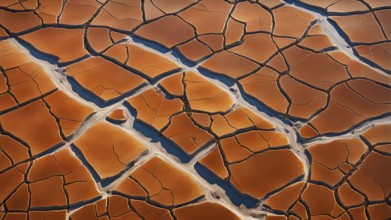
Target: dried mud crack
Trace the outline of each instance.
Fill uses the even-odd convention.
[[[391,3],[386,0],[274,0],[270,1],[222,0],[8,0],[0,2],[0,220],[90,220],[169,219],[173,220],[258,219],[274,220],[293,219],[391,219],[391,180],[388,169],[391,165],[391,28]]]

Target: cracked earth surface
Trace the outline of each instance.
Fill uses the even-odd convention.
[[[391,2],[387,0],[173,0],[1,0],[0,5],[0,220],[89,220],[170,219],[174,220],[255,219],[280,220],[319,219],[391,219],[391,213],[391,94]]]

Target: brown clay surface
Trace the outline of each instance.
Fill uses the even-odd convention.
[[[137,111],[137,119],[151,125],[159,131],[162,126],[154,126],[156,118],[156,113],[161,114],[164,102],[178,102],[182,106],[174,109],[174,104],[170,105],[172,110],[166,112],[172,115],[169,125],[163,127],[162,134],[174,143],[188,155],[192,155],[209,142],[219,140],[218,145],[200,161],[206,167],[222,179],[228,179],[240,192],[257,198],[261,198],[272,191],[303,175],[303,167],[299,159],[288,148],[289,144],[284,135],[273,130],[274,126],[265,120],[243,107],[231,109],[233,101],[228,94],[199,75],[192,72],[186,72],[182,75],[178,74],[164,80],[160,85],[166,91],[179,97],[172,100],[165,99],[161,92],[149,90],[134,98],[129,100],[129,104]],[[243,142],[234,147],[227,140]],[[177,81],[176,85],[184,83],[182,87],[168,87]],[[282,148],[281,150],[264,152],[271,148]],[[252,129],[255,133],[249,134],[243,131]],[[176,113],[185,110],[193,112],[190,116],[187,112]],[[146,107],[152,108],[149,114],[145,111]],[[267,181],[261,177],[270,176]],[[257,173],[257,175],[249,175],[249,173]],[[263,170],[259,167],[269,167]],[[254,187],[262,185],[262,188]],[[220,140],[219,138],[230,137]],[[181,96],[184,101],[180,101]],[[184,88],[183,92],[179,91]]]
[[[246,194],[248,194],[256,198],[261,198],[266,195],[266,194],[283,186],[294,179],[303,174],[303,168],[301,163],[291,151],[287,150],[281,150],[277,151],[270,151],[256,155],[237,164],[230,165],[231,173],[232,175],[230,180],[232,184]],[[247,172],[256,173],[255,177],[247,174]]]
[[[170,220],[174,219],[183,220],[203,219],[212,220],[221,217],[228,220],[236,220],[240,218],[227,208],[219,204],[211,202],[201,202],[184,206],[174,209],[174,211],[170,213],[169,209],[164,209],[141,200],[131,199],[117,195],[112,195],[107,198],[86,206],[72,214],[72,219],[78,220],[111,219],[133,219],[137,220],[146,219],[151,220],[155,219]]]
[[[94,113],[94,110],[89,106],[85,104],[81,103],[65,94],[62,90],[57,90],[57,91],[45,97],[44,98],[45,103],[49,108],[50,113],[54,116],[61,129],[62,136],[64,136],[68,139],[72,137],[74,131],[86,120]]]
[[[46,54],[54,56],[61,63],[73,61],[87,55],[87,51],[84,48],[84,43],[82,37],[84,33],[84,29],[69,29],[55,28],[49,27],[42,29],[21,36],[21,40],[22,39],[31,45],[38,50]]]
[[[70,25],[82,25],[88,22],[96,12],[101,5],[98,1],[90,0],[86,0],[82,1],[78,0],[69,0],[71,1],[67,1],[65,5],[63,6],[61,15],[59,18],[59,24]]]
[[[201,111],[210,113],[221,112],[226,112],[231,108],[234,103],[233,99],[226,93],[224,92],[218,87],[199,75],[193,72],[187,72],[184,77],[184,82],[186,86],[186,98],[192,111]]]
[[[119,128],[106,122],[100,122],[89,129],[77,140],[74,143],[81,152],[88,162],[94,169],[102,179],[114,176],[123,170],[143,152],[146,148],[142,143]]]
[[[182,20],[178,16],[169,15],[152,22],[148,24],[143,26],[143,27],[136,31],[136,35],[149,40],[157,42],[167,48],[171,48],[192,38],[194,34],[192,26],[191,26]]]
[[[195,125],[189,116],[185,113],[182,113],[175,116],[171,119],[171,124],[163,133],[166,137],[170,139],[184,151],[190,155],[197,151],[200,148],[204,146],[214,138],[211,134]]]
[[[110,29],[106,28],[101,28],[91,27],[87,29],[87,40],[89,45],[95,52],[99,53],[107,49],[113,44],[110,34]]]
[[[230,219],[234,220],[240,218],[223,206],[219,204],[210,202],[202,202],[204,203],[200,203],[186,206],[175,209],[174,210],[173,212],[177,219],[186,219],[193,220],[200,219],[211,220],[221,218],[226,219]]]
[[[210,71],[225,75],[231,78],[235,79],[239,77],[242,77],[250,73],[258,68],[258,65],[250,60],[241,56],[235,54],[228,51],[223,51],[213,55],[213,56],[207,59],[202,65],[202,67]]]
[[[370,80],[356,79],[337,85],[330,94],[330,100],[327,108],[308,122],[317,130],[318,134],[333,133],[337,133],[349,129],[353,126],[367,119],[389,113],[391,109],[391,100],[390,102],[391,89],[377,84]],[[303,127],[298,131],[302,133],[304,137],[311,137],[311,135],[306,135],[302,132],[305,127]]]
[[[121,123],[125,122],[128,118],[128,116],[125,111],[126,110],[120,109],[116,109],[114,110],[107,115],[107,119],[110,121],[118,122]]]
[[[241,133],[232,137],[221,139],[215,149],[199,161],[222,179],[228,178],[230,182],[241,192],[256,198],[262,198],[269,193],[278,188],[288,183],[299,176],[303,175],[303,166],[297,157],[287,148],[288,142],[284,136],[274,131],[252,131]],[[254,173],[257,175],[249,175],[249,173]],[[264,178],[266,176],[269,178]]]
[[[179,70],[179,66],[170,60],[161,55],[146,50],[136,45],[128,44],[116,44],[108,50],[103,54],[117,61],[126,66],[144,74],[148,78],[154,79],[152,78],[160,77],[165,74]]]
[[[2,73],[3,84],[2,85],[2,91],[5,102],[2,103],[2,115],[0,115],[0,119],[3,130],[12,135],[19,140],[28,145],[32,155],[38,154],[58,145],[63,143],[63,141],[72,136],[73,133],[87,117],[94,112],[90,107],[75,100],[64,93],[58,90],[49,77],[48,73],[22,53],[18,49],[8,42],[3,42],[0,44],[4,51],[0,63],[4,63],[3,68],[6,69]]]
[[[180,46],[178,46],[178,49],[181,54],[189,60],[192,61],[197,62],[206,57],[212,54],[212,50],[208,45],[204,45],[206,44],[195,39],[192,40]]]
[[[137,112],[137,119],[141,120],[146,123],[152,126],[159,131],[163,128],[169,123],[171,115],[181,112],[183,108],[183,104],[181,100],[177,98],[170,100],[165,98],[163,93],[159,93],[152,89],[149,89],[139,95],[129,99],[127,101]]]
[[[390,135],[390,124],[382,124],[369,129],[358,137],[353,138],[336,140],[322,144],[316,144],[308,147],[308,151],[312,158],[311,171],[309,183],[302,183],[294,188],[286,189],[275,194],[266,200],[266,204],[276,210],[280,210],[286,213],[291,213],[302,218],[307,218],[310,216],[325,215],[329,218],[338,218],[338,216],[348,219],[354,219],[359,218],[367,212],[372,216],[390,216],[391,211],[386,199],[391,190],[390,185],[391,179],[384,173],[388,172],[383,168],[390,165],[391,161],[389,153],[380,150],[385,146]],[[300,190],[304,184],[304,191]],[[288,197],[288,200],[282,201],[281,200]],[[371,205],[374,201],[377,205]],[[304,203],[307,209],[303,209]]]
[[[14,68],[2,71],[1,82],[2,85],[1,92],[4,98],[7,97],[10,99],[10,105],[5,104],[1,108],[2,112],[6,110],[10,107],[13,107],[17,104],[23,104],[45,95],[56,90],[56,86],[53,83],[50,78],[41,67],[37,64],[32,62],[28,62]]]
[[[328,1],[310,0],[299,0],[311,7],[319,8],[327,13],[327,15],[338,27],[346,36],[353,46],[358,55],[370,61],[376,65],[387,71],[391,70],[390,60],[391,58],[390,52],[391,46],[390,39],[391,35],[389,22],[387,22],[390,18],[390,12],[388,1],[374,1],[370,0],[356,1],[336,1],[332,0]]]
[[[107,3],[102,6],[99,12],[93,19],[91,23],[93,25],[100,26],[104,26],[115,29],[123,31],[128,31],[132,29],[138,25],[142,22],[142,12],[140,7],[141,3],[140,1],[107,1],[109,2],[103,1]]]
[[[140,192],[134,193],[131,185],[128,185],[127,182],[133,182],[139,184],[137,188],[141,189],[146,196],[147,201],[156,202],[165,206],[175,206],[187,203],[200,197],[203,196],[202,188],[188,175],[171,164],[158,157],[153,157],[130,173],[129,178],[119,184],[115,190],[130,196],[139,196]]]
[[[6,10],[0,9],[0,14],[2,19],[0,21],[0,25],[5,29],[12,33],[17,33],[22,32],[39,27],[41,24],[40,20],[38,16],[32,12],[27,12],[13,13]]]
[[[391,219],[391,180],[389,176],[391,145],[391,85],[391,7],[390,0],[263,0],[255,1],[211,0],[4,0],[0,2],[0,220],[130,220],[265,219],[269,220],[334,219],[342,220],[365,219]]]
[[[67,71],[68,75],[75,79],[81,86],[87,90],[95,95],[103,101],[108,102],[114,99],[119,98],[126,93],[131,92],[135,90],[144,83],[145,80],[137,75],[103,58],[99,57],[92,57],[71,65],[67,67]]]
[[[35,160],[26,156],[26,162],[24,162],[12,165],[1,174],[0,177],[2,184],[2,192],[0,196],[2,203],[6,206],[9,211],[21,211],[25,212],[31,209],[46,209],[49,211],[43,215],[65,217],[61,211],[57,214],[50,212],[50,210],[66,209],[67,205],[73,205],[79,203],[83,203],[101,196],[92,177],[87,170],[69,149],[64,149],[51,154],[49,154]],[[30,211],[31,218],[38,218],[41,214]]]
[[[83,207],[72,215],[72,219],[96,219],[100,216],[106,219],[175,219],[197,219],[201,218],[210,219],[214,219],[219,216],[223,216],[226,219],[239,219],[239,217],[225,207],[217,203],[206,201],[196,201],[204,196],[203,190],[193,178],[173,165],[159,157],[153,157],[132,171],[129,176],[122,180],[114,190],[115,194],[92,204]],[[188,204],[192,200],[196,200],[194,203]],[[174,212],[169,212],[172,208]],[[181,207],[174,208],[179,205]]]

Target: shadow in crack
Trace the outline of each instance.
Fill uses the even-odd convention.
[[[203,57],[202,57],[197,60],[191,60],[187,58],[187,57],[182,54],[178,48],[174,48],[172,52],[172,55],[179,59],[183,64],[189,67],[194,67],[199,64],[206,60],[215,54],[216,53],[212,53]]]
[[[124,104],[131,114],[135,119],[133,126],[134,129],[140,132],[146,137],[151,139],[151,142],[156,143],[160,143],[165,150],[169,153],[177,157],[178,157],[181,162],[186,163],[190,161],[192,157],[192,155],[190,155],[186,154],[183,150],[175,145],[172,141],[165,137],[150,125],[145,123],[141,121],[136,118],[137,115],[136,111],[129,103],[125,102],[125,104]],[[197,153],[196,151],[195,154]]]
[[[76,59],[72,60],[68,62],[58,62],[58,60],[59,58],[53,55],[40,51],[34,47],[34,46],[27,42],[22,39],[15,37],[14,39],[26,49],[28,50],[31,55],[40,60],[46,61],[51,64],[54,65],[58,65],[56,66],[62,67],[76,63],[88,58],[89,57],[92,55],[87,54],[83,56]]]
[[[230,198],[231,202],[238,206],[243,205],[247,207],[248,208],[254,208],[259,202],[258,200],[250,196],[243,194],[236,189],[233,185],[226,181],[222,180],[212,172],[206,168],[206,167],[199,163],[196,163],[194,167],[198,174],[206,180],[211,184],[216,184],[224,190],[225,190],[226,195]]]
[[[326,12],[323,8],[319,7],[312,6],[303,2],[296,0],[286,0],[284,1],[288,4],[294,5],[300,8],[320,14],[322,16],[327,16]]]
[[[89,102],[91,102],[102,108],[108,105],[108,103],[105,103],[94,94],[91,92],[82,87],[74,78],[67,76],[68,81],[71,86],[72,90],[85,100]]]
[[[138,87],[129,92],[124,94],[117,98],[105,102],[97,97],[97,96],[90,91],[84,88],[73,78],[67,75],[66,76],[68,81],[73,91],[88,102],[91,102],[102,108],[108,106],[117,102],[125,97],[133,94],[137,90],[146,84],[142,84]],[[67,65],[81,61],[90,56],[85,56],[72,62],[59,64],[58,62],[58,58],[54,56],[44,53],[36,49],[28,43],[20,39],[15,38],[17,42],[27,49],[30,54],[34,57],[40,60],[45,61],[52,65],[62,66]]]
[[[77,147],[76,145],[72,144],[70,146],[72,151],[74,152],[76,156],[88,170],[91,175],[95,181],[96,182],[101,182],[101,179],[98,174],[95,170],[87,161],[87,160],[82,153]]]
[[[356,43],[351,42],[350,38],[336,22],[329,18],[329,16],[346,16],[353,15],[359,13],[363,13],[361,12],[351,12],[341,13],[337,12],[337,13],[328,12],[324,9],[315,5],[305,4],[307,3],[296,0],[285,0],[285,2],[294,6],[297,6],[298,8],[307,10],[317,14],[325,18],[331,25],[335,30],[336,33],[346,42],[350,49],[351,48],[352,48],[354,55],[362,62],[376,69],[379,69],[391,75],[391,71],[384,68],[370,60],[360,55],[353,47]]]
[[[284,114],[280,113],[277,112],[260,101],[252,96],[244,92],[244,89],[241,84],[237,83],[241,97],[248,103],[251,105],[256,107],[259,111],[264,113],[270,117],[279,119],[280,120],[285,124],[291,126],[293,126],[293,124],[291,120],[287,118]]]
[[[233,86],[235,84],[236,80],[233,79],[222,74],[216,73],[200,66],[197,69],[202,75],[208,78],[215,79],[223,83],[229,87]]]
[[[97,197],[87,200],[75,203],[69,204],[69,206],[54,206],[36,207],[31,207],[30,206],[29,211],[36,211],[40,212],[49,211],[56,211],[56,210],[60,211],[66,209],[67,209],[70,211],[76,210],[77,209],[81,207],[95,202],[101,199],[103,197],[101,196],[97,196]],[[50,196],[49,194],[48,196]],[[44,219],[46,219],[45,217]]]
[[[176,58],[179,60],[180,60],[180,62],[186,66],[191,68],[197,65],[197,62],[195,62],[186,58],[186,57],[182,55],[178,49],[174,49],[171,54]]]
[[[133,34],[132,39],[134,42],[142,44],[148,48],[152,48],[152,49],[161,53],[166,53],[171,51],[157,42],[152,41],[135,35],[134,36]]]
[[[73,152],[74,152],[76,156],[88,170],[89,172],[92,176],[95,181],[96,182],[100,182],[102,187],[108,186],[110,184],[115,181],[119,178],[132,167],[136,161],[147,153],[147,150],[142,153],[139,157],[125,166],[123,170],[120,171],[120,172],[113,176],[102,179],[101,179],[99,175],[93,167],[87,160],[82,153],[75,144],[71,144],[71,148]]]
[[[204,195],[202,195],[198,197],[187,202],[181,203],[177,205],[168,206],[153,200],[153,199],[141,196],[131,196],[125,193],[120,192],[115,190],[113,190],[112,193],[113,195],[117,195],[134,200],[137,200],[146,202],[146,203],[157,207],[163,209],[173,209],[189,205],[203,201]]]
[[[171,54],[176,60],[176,62],[180,63],[184,66],[188,68],[192,68],[196,66],[199,63],[205,60],[211,56],[212,56],[212,54],[201,59],[196,61],[193,61],[187,58],[176,48],[174,48],[171,50],[168,49],[156,42],[151,41],[137,36],[133,36],[133,38],[132,38],[134,42],[142,44],[146,47],[154,50],[164,54]]]
[[[133,74],[135,74],[147,80],[152,84],[153,84],[162,79],[173,74],[181,71],[183,69],[179,67],[170,71],[168,71],[152,78],[146,74],[130,66],[125,65],[119,61],[109,56],[102,54],[101,56],[109,61],[129,71]]]
[[[151,41],[137,36],[133,36],[132,38],[134,42],[142,44],[147,47],[164,54],[169,53],[170,53],[179,61],[186,67],[191,68],[196,67],[197,63],[201,62],[206,59],[212,55],[206,57],[199,61],[195,62],[188,59],[180,53],[178,49],[176,48],[175,48],[171,50],[168,49],[156,42]],[[234,85],[236,81],[233,79],[224,75],[217,73],[211,71],[202,67],[197,67],[197,70],[203,75],[209,78],[216,79],[230,87],[230,86]]]
[[[130,96],[134,94],[140,89],[146,85],[146,83],[141,84],[137,87],[128,92],[124,93],[117,97],[109,100],[108,101],[104,101],[101,99],[96,95],[82,86],[73,78],[69,76],[67,76],[68,81],[71,86],[72,90],[85,100],[89,102],[91,102],[102,108],[112,105],[120,101],[126,97]]]
[[[19,38],[14,38],[16,41],[26,49],[27,49],[30,54],[37,59],[45,61],[53,65],[57,65],[58,63],[58,58],[52,55],[43,53],[35,48],[30,44],[23,40]]]
[[[360,45],[360,43],[353,43],[349,38],[349,37],[333,19],[327,18],[328,22],[334,27],[339,36],[341,36],[349,45],[349,47],[351,47],[353,51],[354,55],[358,57],[360,61],[366,64],[371,67],[375,68],[376,69],[380,69],[385,72],[389,74],[391,74],[391,71],[386,69],[370,60],[364,57],[359,53],[358,52],[353,45]],[[364,44],[365,46],[365,43]]]

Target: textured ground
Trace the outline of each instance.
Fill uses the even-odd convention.
[[[256,219],[278,220],[317,219],[369,219],[382,220],[391,218],[391,43],[391,2],[387,0],[263,0],[256,1],[211,0],[0,0],[0,220],[98,220],[169,219],[175,220]]]

